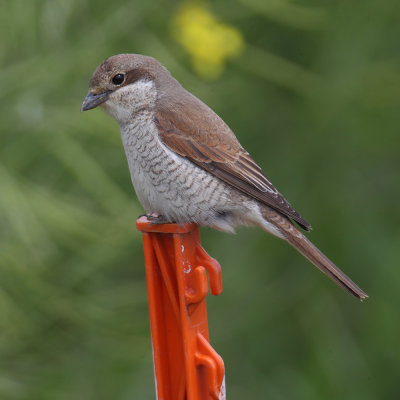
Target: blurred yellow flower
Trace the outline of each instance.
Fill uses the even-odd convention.
[[[239,30],[229,25],[218,21],[207,9],[203,4],[183,4],[177,11],[173,21],[173,33],[174,37],[185,49],[190,54],[192,63],[197,73],[204,78],[216,78],[222,73],[227,59],[232,58],[238,55],[244,46],[244,42],[243,37]]]

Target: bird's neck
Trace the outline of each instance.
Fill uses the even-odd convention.
[[[157,91],[153,81],[142,80],[134,84],[123,87],[110,94],[109,99],[104,104],[105,111],[113,117],[119,124],[122,130],[125,126],[129,125],[142,118],[143,114],[148,114],[153,112],[157,97]]]

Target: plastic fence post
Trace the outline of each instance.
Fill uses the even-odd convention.
[[[208,255],[201,246],[199,229],[196,224],[179,225],[175,224],[154,225],[144,217],[137,219],[137,229],[143,233],[143,238],[151,331],[157,400],[225,400],[225,372],[223,360],[210,345],[206,304],[206,297],[208,293],[207,270],[209,279],[211,293],[216,296],[222,292],[222,279],[220,264]]]

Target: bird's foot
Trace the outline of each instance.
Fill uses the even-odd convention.
[[[173,221],[168,220],[165,216],[157,214],[158,213],[152,213],[150,214],[145,214],[145,215],[149,222],[150,220],[150,225],[160,225],[164,224],[173,223]]]

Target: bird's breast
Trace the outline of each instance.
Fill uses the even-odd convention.
[[[121,133],[133,184],[139,200],[148,212],[156,212],[177,221],[197,220],[204,217],[205,213],[210,212],[210,207],[216,206],[228,197],[227,189],[219,180],[182,157],[178,156],[161,143],[156,126],[150,113],[145,112],[136,117],[128,126],[121,128]]]
[[[236,225],[263,225],[264,221],[257,202],[223,182],[208,172],[198,167],[189,160],[174,153],[160,141],[158,130],[153,120],[151,113],[146,111],[139,114],[127,125],[121,127],[121,133],[133,184],[138,198],[148,213],[157,213],[175,222],[193,222],[212,227],[224,231],[233,232]]]

